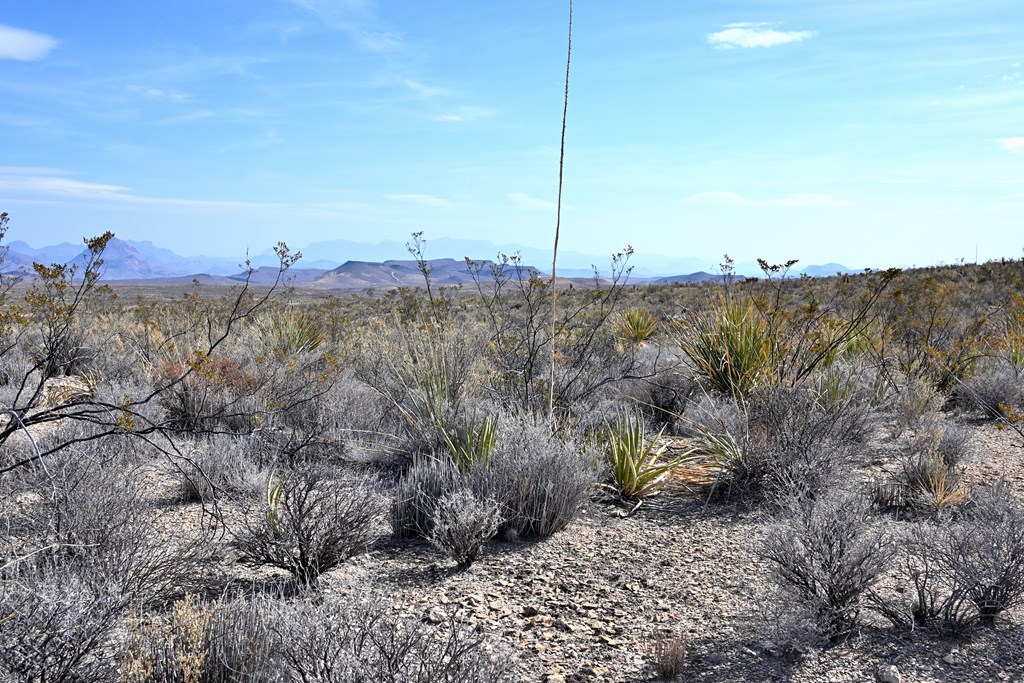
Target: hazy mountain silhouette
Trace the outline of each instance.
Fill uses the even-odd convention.
[[[289,271],[288,278],[293,285],[327,288],[361,288],[423,285],[423,279],[404,242],[384,241],[374,244],[339,239],[314,242],[301,249],[304,257]],[[108,280],[159,280],[163,283],[200,281],[219,284],[244,281],[244,256],[233,258],[218,256],[183,256],[147,241],[122,240],[114,237],[104,255],[104,278]],[[500,254],[515,255],[541,273],[549,272],[550,250],[510,245],[496,245],[489,241],[439,238],[424,242],[423,249],[433,270],[432,281],[439,285],[468,284],[471,280],[464,261],[466,256],[481,263],[492,263]],[[631,278],[634,282],[701,282],[721,278],[717,266],[708,259],[673,257],[655,254],[634,254],[627,264],[633,267]],[[3,265],[4,273],[30,269],[33,261],[48,263],[84,262],[84,246],[65,243],[35,249],[22,241],[13,241]],[[591,279],[595,265],[603,278],[611,274],[611,255],[599,256],[571,251],[559,251],[558,274],[560,278]],[[279,260],[271,248],[249,258],[254,271],[250,280],[257,284],[270,284],[276,277]],[[824,277],[842,273],[859,272],[836,263],[811,265],[791,274]],[[736,276],[764,276],[755,261],[735,264]],[[485,267],[481,274],[489,278],[489,268]]]

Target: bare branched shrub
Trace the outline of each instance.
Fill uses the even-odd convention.
[[[1005,418],[1009,411],[1024,404],[1024,373],[1022,369],[1006,358],[992,357],[983,359],[978,363],[970,374],[957,385],[955,395],[959,406],[967,410],[977,411],[992,419]]]
[[[248,563],[258,566],[267,565],[288,571],[303,585],[318,587],[320,574],[335,567],[348,558],[365,550],[372,537],[372,524],[379,512],[380,502],[377,494],[365,481],[350,486],[330,479],[326,470],[305,468],[273,475],[267,482],[265,497],[244,515],[239,529],[233,533],[235,545]]]
[[[432,526],[428,539],[437,549],[453,558],[460,568],[468,568],[477,558],[486,542],[494,537],[503,522],[500,505],[492,499],[480,500],[469,489],[459,489],[440,498],[435,506]]]
[[[821,635],[833,641],[845,639],[856,629],[865,592],[875,584],[894,556],[895,546],[885,533],[872,527],[867,519],[868,505],[860,497],[849,495],[834,495],[791,508],[788,515],[770,528],[759,549],[760,556],[771,566],[773,578],[784,592],[797,601],[813,619]]]
[[[6,557],[7,563],[0,574],[0,674],[11,675],[13,680],[69,682],[114,680],[112,663],[104,648],[114,631],[126,605],[125,597],[116,584],[105,576],[102,570],[95,567],[70,566],[54,563],[52,558],[38,554],[27,558]]]
[[[949,575],[955,590],[964,591],[977,610],[977,621],[984,626],[994,626],[996,618],[1004,611],[1024,602],[1024,505],[1003,486],[996,486],[978,497],[973,508],[968,511],[961,523],[946,527],[930,548],[937,565]]]
[[[268,683],[281,680],[280,669],[272,620],[268,618],[269,608],[261,601],[205,602],[190,596],[173,604],[164,614],[146,618],[139,616],[130,625],[128,637],[123,649],[120,681],[124,683]]]
[[[186,538],[167,537],[157,526],[156,512],[145,496],[145,489],[135,468],[119,449],[129,449],[132,445],[127,437],[108,437],[101,440],[86,441],[51,456],[48,466],[26,482],[31,502],[12,515],[12,522],[25,551],[47,548],[42,553],[53,562],[66,568],[101,573],[119,589],[127,603],[161,602],[201,580],[209,549],[202,535]],[[54,434],[53,439],[64,439],[69,435]]]
[[[490,642],[482,635],[462,629],[454,620],[433,629],[425,624],[389,616],[378,604],[329,599],[315,604],[304,602],[288,606],[281,605],[273,618],[278,632],[284,672],[288,680],[315,681],[326,683],[356,683],[361,680],[388,683],[496,683],[513,680],[512,671],[513,660],[505,649]]]
[[[913,600],[908,604],[890,600],[878,595],[873,596],[874,608],[900,628],[928,627],[942,634],[962,633],[976,626],[994,627],[997,619],[1003,612],[1024,603],[1024,505],[1001,483],[976,497],[974,504],[957,517],[921,522],[907,541],[903,575],[913,587]]]

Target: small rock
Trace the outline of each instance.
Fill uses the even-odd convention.
[[[902,677],[898,669],[895,665],[885,665],[878,668],[875,673],[875,677],[878,683],[902,683]]]
[[[447,615],[443,609],[438,606],[434,606],[427,611],[425,617],[428,622],[435,624],[439,624],[447,621]]]
[[[522,616],[526,618],[530,618],[539,615],[539,609],[532,605],[528,605],[523,608],[522,612]]]
[[[953,666],[959,664],[959,660],[957,656],[951,652],[943,657],[942,661],[948,665]]]

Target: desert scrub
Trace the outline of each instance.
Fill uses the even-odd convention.
[[[189,459],[179,462],[175,471],[180,483],[182,500],[212,503],[223,497],[246,496],[260,490],[270,474],[269,464],[277,464],[269,453],[260,458],[259,453],[268,450],[264,439],[256,435],[245,436],[225,435],[217,434],[193,444],[195,450]]]
[[[938,417],[933,417],[921,425],[911,437],[907,438],[902,455],[900,469],[888,480],[874,485],[873,496],[876,504],[886,507],[906,507],[932,511],[966,503],[969,499],[969,491],[963,480],[963,462],[969,451],[968,434],[964,429]]]
[[[206,536],[180,537],[174,534],[161,536],[156,511],[147,498],[147,491],[129,455],[135,444],[127,436],[80,442],[50,457],[47,471],[40,471],[25,479],[20,488],[33,503],[21,506],[9,519],[10,528],[19,540],[21,552],[37,551],[39,558],[70,571],[100,572],[106,582],[116,587],[126,603],[145,604],[160,602],[201,580],[209,552]],[[58,431],[49,438],[60,440],[86,437],[93,431],[79,426]]]
[[[468,568],[478,557],[485,543],[496,535],[503,521],[500,504],[492,499],[479,500],[467,487],[446,494],[439,499],[434,507],[432,524],[428,539],[435,548],[455,560],[459,568]]]
[[[277,651],[270,606],[262,601],[203,601],[192,594],[172,604],[163,614],[147,616],[137,615],[129,624],[128,636],[122,650],[121,682],[126,683],[151,683],[166,681],[180,681],[184,683],[230,683],[236,681],[251,683],[280,681],[280,662]]]
[[[302,585],[316,589],[321,574],[332,569],[350,557],[364,551],[372,538],[372,525],[380,509],[379,497],[367,482],[347,486],[331,478],[329,471],[313,467],[305,467],[297,470],[273,473],[267,481],[264,497],[243,516],[240,528],[233,532],[234,544],[248,563],[255,566],[267,565],[287,571]]]
[[[954,391],[958,406],[964,409],[978,412],[988,418],[996,420],[1004,419],[1024,402],[1024,364],[1017,365],[1007,359],[998,357],[988,357],[978,361],[970,374],[961,381]]]
[[[878,595],[873,596],[874,608],[900,629],[929,628],[943,635],[962,633],[977,626],[994,627],[1003,612],[1024,603],[1024,505],[1000,482],[977,496],[973,505],[954,515],[946,514],[920,522],[904,542],[905,551],[901,579],[911,587],[912,602],[894,601]]]
[[[898,437],[908,430],[913,430],[918,428],[929,418],[941,410],[945,402],[945,398],[926,377],[910,378],[900,390],[894,401],[894,421],[892,431],[893,438]]]
[[[321,601],[302,601],[291,604],[275,603],[276,610],[272,615],[275,632],[280,633],[279,650],[285,680],[336,682],[363,681],[382,681],[396,683],[499,683],[514,680],[512,669],[515,661],[508,649],[479,631],[466,629],[453,619],[436,626],[394,616],[372,598],[362,599],[328,597]]]
[[[869,506],[862,497],[848,494],[838,494],[794,505],[768,531],[758,551],[771,570],[775,583],[806,612],[815,624],[820,635],[831,641],[844,640],[855,632],[866,593],[879,579],[883,571],[889,567],[895,554],[895,544],[885,533],[872,526],[868,517]]]
[[[503,520],[499,531],[504,536],[546,537],[562,529],[572,521],[587,498],[595,480],[590,464],[595,457],[572,441],[554,436],[542,419],[506,417],[500,421],[494,451],[487,464],[477,463],[462,471],[444,454],[438,457],[421,456],[400,480],[391,509],[391,526],[396,535],[430,537],[438,501],[461,488],[468,488],[480,500],[497,501]]]
[[[714,487],[721,495],[740,496],[783,508],[794,500],[817,497],[845,483],[859,446],[866,436],[870,411],[866,404],[854,400],[841,405],[823,406],[811,388],[763,387],[744,400],[707,397],[697,405],[687,423],[700,442],[700,450],[717,465],[718,475]]]
[[[105,576],[101,567],[81,567],[54,562],[52,556],[38,554],[23,557],[5,556],[0,569],[0,635],[4,642],[0,652],[0,675],[7,674],[12,680],[68,682],[113,680],[114,668],[106,646],[113,635],[126,608],[127,600],[115,583]]]
[[[477,362],[480,352],[480,340],[472,328],[424,320],[403,324],[391,318],[374,321],[360,341],[355,358],[355,374],[358,379],[374,389],[384,400],[396,418],[394,422],[406,443],[405,450],[410,458],[416,454],[451,450],[455,441],[457,421],[465,417],[466,402],[472,395]]]

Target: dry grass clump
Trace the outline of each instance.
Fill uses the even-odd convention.
[[[678,634],[663,634],[655,638],[651,646],[651,656],[656,671],[660,677],[669,680],[677,678],[684,672],[687,663],[688,645],[685,637]]]

